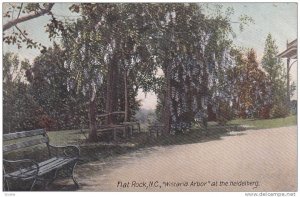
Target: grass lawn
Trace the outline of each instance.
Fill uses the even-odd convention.
[[[289,116],[285,118],[267,119],[260,120],[250,119],[238,119],[232,120],[227,123],[227,125],[231,126],[232,125],[245,125],[249,126],[254,129],[259,129],[272,128],[289,126],[293,125],[297,125],[297,117],[298,116],[294,115],[293,116]],[[78,144],[80,140],[81,141],[85,139],[85,136],[79,131],[81,130],[67,130],[63,131],[52,131],[48,132],[48,134],[50,138],[50,142],[53,144],[57,145],[74,144]],[[183,136],[178,136],[175,138],[181,137]],[[213,126],[215,125],[210,125]]]
[[[85,139],[85,136],[79,131],[81,130],[63,130],[59,131],[53,131],[47,132],[48,135],[50,139],[50,144],[57,145],[75,144],[79,144],[80,141]]]
[[[54,145],[68,145],[66,144],[81,145],[81,152],[86,161],[96,160],[114,156],[122,154],[136,149],[142,147],[163,146],[185,144],[197,143],[214,140],[220,140],[224,136],[229,135],[230,131],[231,131],[237,128],[236,126],[250,126],[250,128],[244,128],[247,129],[261,129],[281,127],[289,126],[293,125],[297,125],[297,116],[293,115],[285,118],[271,119],[260,120],[246,119],[239,119],[233,120],[229,122],[224,126],[219,126],[211,122],[208,127],[207,134],[205,130],[197,128],[191,129],[191,131],[184,134],[173,135],[166,137],[150,137],[145,131],[137,135],[133,138],[127,139],[123,139],[117,143],[108,144],[98,143],[86,144],[88,145],[82,144],[86,139],[84,135],[78,130],[71,130],[51,131],[47,132],[50,139],[50,143]],[[135,146],[128,146],[128,144],[132,144]]]
[[[260,120],[250,119],[237,119],[229,121],[227,124],[232,125],[247,125],[252,127],[255,129],[261,129],[272,128],[289,126],[293,125],[297,125],[297,117],[296,115],[292,115],[285,118],[267,119]]]

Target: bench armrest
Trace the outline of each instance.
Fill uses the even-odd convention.
[[[3,171],[5,179],[6,178],[20,178],[24,179],[35,178],[38,174],[39,170],[39,166],[38,163],[30,159],[14,160],[9,160],[3,159],[3,163],[4,167]],[[9,168],[14,170],[10,173],[5,170]],[[30,172],[30,173],[27,172],[31,171]]]
[[[49,144],[50,151],[52,155],[59,156],[71,157],[74,158],[74,157],[78,158],[80,155],[80,151],[79,147],[74,145],[60,146],[51,145]]]

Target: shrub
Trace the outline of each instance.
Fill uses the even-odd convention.
[[[289,110],[285,105],[281,104],[279,105],[274,105],[271,110],[270,114],[271,118],[283,118],[289,115]]]

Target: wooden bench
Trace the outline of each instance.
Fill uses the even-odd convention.
[[[49,137],[44,129],[36,129],[38,130],[25,131],[6,134],[3,135],[3,167],[4,189],[9,191],[18,188],[17,190],[27,190],[33,190],[39,183],[43,183],[44,187],[54,181],[58,177],[72,177],[74,183],[77,189],[79,186],[74,176],[74,169],[79,159],[80,151],[78,147],[69,145],[67,146],[54,146],[49,143]],[[6,159],[6,156],[13,156],[13,158],[21,153],[21,157],[27,157],[23,155],[32,155],[34,157],[38,156],[38,150],[42,150],[42,154],[46,149],[46,158],[42,158],[39,162],[33,159],[23,158],[15,160],[9,159],[11,160]]]

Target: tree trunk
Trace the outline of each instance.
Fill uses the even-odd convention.
[[[167,66],[167,68],[165,73],[166,79],[166,83],[164,99],[165,103],[164,104],[163,117],[164,127],[163,134],[169,134],[171,130],[171,67],[168,63]]]
[[[112,105],[113,89],[113,69],[110,65],[108,68],[107,89],[106,92],[106,113],[111,113],[112,111]],[[106,124],[110,124],[112,123],[112,119],[111,115],[108,115],[106,118]]]
[[[93,77],[89,80],[91,80],[89,83],[89,114],[88,112],[89,118],[89,133],[88,140],[89,142],[93,142],[97,141],[97,133],[96,114],[96,90],[95,83],[93,86]],[[90,50],[92,49],[88,48],[88,45],[89,41],[88,38],[90,34],[88,33],[85,38],[85,59],[84,63],[85,68],[87,68],[89,67],[88,63],[89,65]]]
[[[109,114],[115,111],[118,107],[118,88],[119,78],[118,65],[118,61],[119,59],[117,54],[115,54],[111,63],[109,67],[108,68],[107,90],[106,103],[106,113],[110,113]],[[114,115],[108,115],[106,119],[106,124],[114,124],[115,122],[115,117],[112,116]]]

